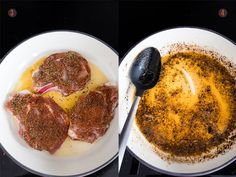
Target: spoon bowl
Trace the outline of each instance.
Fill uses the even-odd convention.
[[[136,96],[141,96],[144,91],[151,88],[155,86],[158,81],[160,76],[161,66],[161,57],[159,52],[156,48],[152,47],[149,47],[140,52],[137,56],[134,62],[131,67],[130,72],[130,77],[133,84],[135,85],[136,89]]]

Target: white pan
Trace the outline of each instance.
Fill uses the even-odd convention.
[[[155,47],[160,50],[161,56],[165,55],[168,50],[168,46],[169,46],[175,43],[181,43],[194,44],[199,46],[207,50],[211,50],[220,54],[221,55],[226,57],[234,63],[236,63],[236,45],[228,39],[217,33],[212,31],[203,29],[195,28],[178,28],[166,30],[152,35],[148,37],[139,43],[130,50],[124,58],[119,68],[119,119],[120,131],[124,123],[132,103],[134,92],[134,86],[130,82],[128,75],[129,69],[134,59],[140,51],[147,47]],[[134,122],[128,142],[128,148],[133,155],[142,163],[147,166],[157,171],[167,174],[179,176],[195,176],[208,174],[223,168],[234,161],[236,157],[236,145],[233,145],[233,147],[223,155],[219,155],[219,156],[210,160],[205,161],[192,164],[188,163],[179,163],[175,162],[169,163],[165,160],[161,159],[153,150],[151,146],[141,133]]]
[[[5,151],[17,164],[26,169],[41,176],[84,176],[93,173],[102,168],[114,160],[118,153],[118,137],[117,133],[118,129],[118,113],[116,112],[114,119],[113,119],[109,128],[105,135],[90,145],[86,143],[78,142],[71,144],[67,144],[68,146],[66,154],[62,155],[51,155],[47,152],[34,150],[28,146],[23,139],[19,137],[17,128],[11,116],[4,108],[4,103],[8,95],[19,79],[22,73],[25,69],[33,64],[39,59],[56,52],[72,50],[79,52],[90,62],[96,65],[107,77],[111,81],[118,83],[118,55],[109,46],[92,36],[78,32],[66,31],[54,31],[35,36],[23,42],[10,51],[4,58],[4,59],[0,66],[0,83],[1,87],[0,92],[0,141],[1,145]]]

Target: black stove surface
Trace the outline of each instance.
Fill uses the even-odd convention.
[[[225,36],[236,43],[236,1],[223,0],[199,1],[192,1],[188,0],[184,1],[172,1],[164,0],[160,1],[150,0],[121,0],[119,4],[119,51],[120,57],[124,57],[127,52],[137,43],[143,39],[159,31],[180,26],[193,26],[213,30]],[[120,177],[150,177],[163,176],[163,174],[154,171],[142,164],[126,150],[126,152],[120,173]],[[236,176],[236,160],[235,162],[221,170],[207,176],[215,177],[232,176]]]
[[[37,34],[49,31],[60,30],[71,30],[80,31],[94,36],[104,41],[105,42],[117,51],[118,49],[118,0],[71,0],[67,1],[43,0],[40,1],[36,0],[0,0],[0,61],[7,52],[19,43],[28,38]],[[0,146],[0,177],[35,177],[37,176],[25,170],[13,162],[8,156],[4,154]],[[106,177],[117,176],[117,168],[118,164],[117,159],[111,163],[111,164],[99,171],[89,176],[92,177]]]
[[[94,36],[104,41],[116,50],[118,50],[118,0],[57,0],[0,0],[0,38],[0,59],[13,47],[24,40],[34,35],[48,31],[61,30],[72,30],[84,32]],[[7,14],[13,14],[16,10],[16,17],[11,17]]]
[[[202,0],[195,1],[189,0],[181,1],[173,0],[175,1],[163,0],[120,0],[119,7],[119,53],[122,58],[128,50],[141,40],[159,31],[171,28],[182,26],[192,26],[210,29],[222,34],[236,42],[236,1],[232,0],[214,0],[200,1]],[[227,17],[219,17],[219,9],[226,9]]]
[[[161,173],[159,173],[151,169],[140,163],[137,159],[133,157],[129,151],[126,151],[124,161],[123,161],[120,173],[120,177],[154,177],[163,176],[163,174]],[[235,177],[236,175],[236,164],[234,161],[234,163],[224,168],[223,169],[209,175],[205,175],[208,177]],[[170,175],[166,175],[164,176],[168,176]]]

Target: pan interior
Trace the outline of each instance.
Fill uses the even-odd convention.
[[[136,122],[138,127],[144,136],[152,145],[156,152],[160,154],[162,157],[172,161],[187,162],[195,162],[214,157],[228,149],[235,139],[232,135],[236,127],[236,94],[235,81],[236,69],[220,56],[212,51],[194,50],[190,49],[179,52],[172,52],[162,58],[162,71],[159,83],[153,88],[145,92],[139,105],[136,116]]]

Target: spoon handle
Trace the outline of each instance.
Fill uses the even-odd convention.
[[[122,131],[119,136],[119,172],[120,170],[123,159],[126,148],[127,143],[128,139],[134,119],[138,106],[138,104],[140,100],[141,97],[140,96],[136,96],[129,112],[127,118],[123,127]]]

